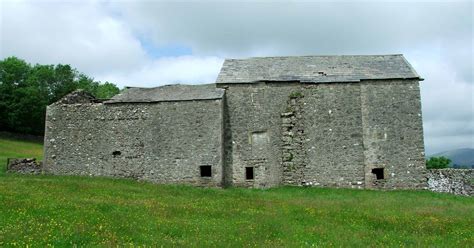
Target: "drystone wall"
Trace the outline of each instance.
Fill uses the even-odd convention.
[[[208,186],[221,186],[223,177],[222,170],[222,100],[200,100],[191,101],[121,104],[88,103],[70,104],[55,104],[48,106],[46,124],[44,165],[46,172],[54,174],[85,175],[123,177],[140,179],[160,183],[183,183]],[[201,176],[202,167],[210,167],[211,175]]]
[[[428,189],[432,191],[437,192],[449,193],[458,195],[473,196],[474,194],[474,169],[432,169],[428,171],[427,177],[428,179]]]

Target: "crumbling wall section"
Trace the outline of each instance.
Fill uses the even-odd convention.
[[[437,192],[449,193],[458,195],[473,196],[474,194],[474,169],[430,169],[427,174],[428,189],[432,191]]]
[[[304,146],[304,143],[306,139],[303,119],[304,117],[303,100],[304,96],[301,91],[294,91],[289,96],[287,102],[287,107],[284,113],[281,114],[282,122],[282,160],[283,177],[282,180],[283,184],[294,185],[300,185],[305,179],[304,172],[307,162],[307,157],[306,150]]]

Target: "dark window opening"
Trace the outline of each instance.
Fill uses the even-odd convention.
[[[121,152],[119,151],[115,151],[111,154],[115,157],[116,157],[121,155]]]
[[[212,173],[211,166],[200,166],[200,173],[201,177],[212,177]]]
[[[253,180],[254,178],[254,167],[246,167],[246,179],[249,180]]]
[[[376,175],[376,179],[379,180],[384,179],[384,169],[382,168],[374,168],[373,170],[372,168],[372,173]]]

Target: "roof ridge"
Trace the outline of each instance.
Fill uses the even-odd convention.
[[[293,58],[314,57],[364,57],[393,56],[399,56],[403,57],[403,54],[345,54],[343,55],[292,55],[272,56],[256,56],[240,58],[225,58],[225,60],[244,60],[255,59],[276,58]]]
[[[156,86],[150,87],[132,86],[124,86],[125,89],[154,89],[163,87],[176,86],[208,86],[215,85],[215,83],[206,83],[200,84],[202,83],[196,84],[195,84],[177,83],[173,83],[171,84],[167,84]]]

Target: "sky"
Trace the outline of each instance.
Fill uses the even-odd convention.
[[[268,1],[176,1],[172,2],[156,1],[103,1],[85,0],[54,1],[0,0],[0,60],[13,55],[34,64],[69,64],[97,80],[113,82],[120,87],[127,86],[153,87],[173,83],[197,84],[214,82],[225,58],[242,58],[260,56],[372,54],[403,54],[424,80],[421,84],[423,122],[426,154],[459,148],[474,147],[473,15],[474,9],[472,1]]]

